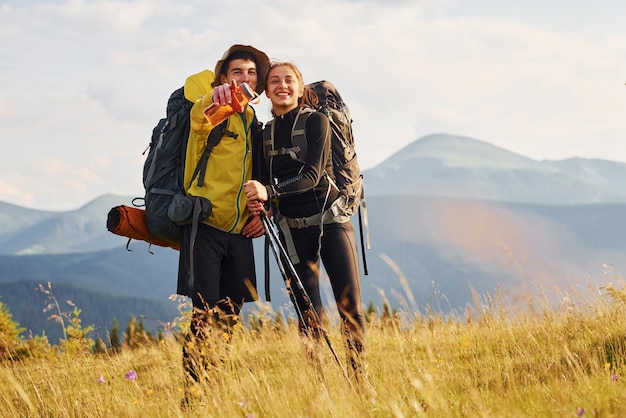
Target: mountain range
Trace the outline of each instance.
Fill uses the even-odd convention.
[[[622,279],[619,272],[626,267],[626,224],[622,220],[626,205],[626,164],[602,160],[577,159],[537,161],[475,139],[451,135],[437,134],[418,139],[364,174],[372,249],[366,251],[368,275],[362,275],[363,301],[381,307],[385,301],[394,306],[461,314],[476,308],[475,296],[506,292],[511,303],[524,300],[526,294],[552,293],[558,300],[558,290],[573,286],[599,286]],[[70,300],[80,308],[84,324],[94,324],[97,330],[106,333],[115,317],[122,325],[131,316],[148,318],[155,327],[171,321],[178,314],[176,302],[167,299],[175,290],[178,252],[141,242],[130,242],[105,230],[108,209],[119,204],[131,205],[132,196],[105,195],[71,212],[38,211],[0,202],[0,302],[7,304],[15,320],[34,333],[44,331],[53,339],[62,335],[60,325],[47,321],[42,311],[47,299],[36,287],[49,282],[58,301]],[[272,308],[291,310],[279,275],[272,260]],[[263,299],[263,238],[255,240],[260,295]],[[334,302],[327,281],[323,290],[329,306]]]
[[[574,158],[560,161],[538,161],[513,153],[479,140],[451,135],[436,134],[424,137],[412,143],[366,173],[366,187],[369,195],[387,195],[394,194],[428,196],[461,197],[509,202],[565,205],[614,202],[626,202],[626,164],[612,161]]]

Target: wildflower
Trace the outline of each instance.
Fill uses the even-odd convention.
[[[137,378],[137,374],[134,370],[130,369],[125,375],[125,378],[128,380],[134,380]]]
[[[244,399],[239,402],[240,407],[245,408],[249,405],[249,401],[246,399]],[[254,413],[247,413],[244,418],[254,418]]]
[[[618,380],[618,376],[616,374],[612,374],[611,376],[611,380],[616,381]]]
[[[579,407],[579,409],[578,407],[576,411],[576,415],[577,417],[581,417],[583,416],[585,412],[585,408],[584,408]]]
[[[99,383],[105,383],[105,380],[103,375],[100,375],[100,376],[98,380]]]

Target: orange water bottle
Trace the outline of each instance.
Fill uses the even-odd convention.
[[[241,83],[239,86],[235,86],[234,80],[230,87],[232,100],[231,104],[222,105],[215,103],[204,109],[203,113],[208,121],[215,127],[232,115],[243,111],[244,107],[251,101],[259,95],[245,83]]]

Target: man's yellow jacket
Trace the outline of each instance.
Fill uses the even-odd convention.
[[[212,204],[212,214],[203,222],[211,226],[230,233],[240,233],[249,218],[246,196],[243,192],[243,184],[252,177],[252,129],[255,118],[254,109],[248,106],[243,114],[235,114],[229,117],[226,129],[236,135],[236,139],[225,134],[211,153],[208,162],[203,186],[198,186],[197,178],[192,180],[193,173],[204,151],[209,133],[213,127],[204,116],[203,111],[211,103],[213,72],[208,69],[187,78],[184,88],[185,97],[194,104],[191,110],[191,125],[186,152],[185,171],[185,189],[189,195],[206,197]]]

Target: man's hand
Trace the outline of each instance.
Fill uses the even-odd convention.
[[[232,80],[231,84],[225,83],[222,84],[213,88],[212,97],[212,102],[221,105],[231,104],[232,100],[232,92],[237,86],[236,80]]]
[[[242,231],[243,235],[249,238],[256,238],[264,235],[264,229],[260,216],[256,215],[251,217],[249,221],[244,227]]]

